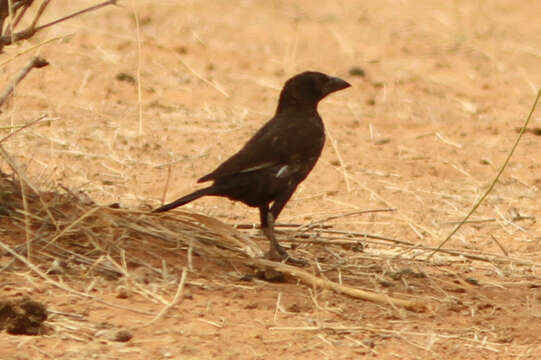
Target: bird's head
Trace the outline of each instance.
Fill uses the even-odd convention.
[[[310,106],[315,108],[321,99],[332,93],[344,89],[351,86],[349,83],[339,78],[330,76],[320,72],[307,71],[294,76],[287,80],[281,92],[279,101],[278,110],[287,104],[292,105]]]

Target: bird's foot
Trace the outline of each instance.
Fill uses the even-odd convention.
[[[287,264],[299,267],[305,267],[309,265],[309,263],[305,260],[297,258],[292,257],[288,255],[285,261]]]
[[[280,262],[284,261],[286,263],[290,265],[302,267],[307,266],[308,262],[302,259],[298,259],[290,256],[284,248],[280,246],[276,247],[271,247],[270,251],[268,252],[266,257],[271,260]]]

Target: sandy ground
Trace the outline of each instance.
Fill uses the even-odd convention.
[[[50,66],[32,72],[17,89],[15,99],[0,113],[0,126],[21,125],[45,115],[47,120],[27,129],[2,144],[39,189],[59,189],[60,185],[85,193],[100,204],[120,203],[123,208],[148,209],[197,188],[196,180],[233,153],[274,112],[279,88],[288,77],[310,68],[346,78],[353,86],[326,99],[319,108],[328,130],[328,139],[322,158],[281,215],[280,223],[304,224],[357,211],[393,208],[397,211],[364,214],[325,221],[336,230],[379,235],[428,247],[438,246],[486,190],[512,147],[541,83],[541,3],[504,0],[480,1],[307,1],[140,1],[124,1],[125,7],[109,7],[48,29],[29,41],[7,48],[0,56],[0,82],[6,85],[35,54],[50,60]],[[162,318],[151,321],[175,295],[186,253],[167,259],[171,278],[140,284],[164,301],[140,292],[118,297],[124,279],[57,277],[62,282],[93,295],[92,300],[74,295],[42,280],[29,270],[4,271],[0,280],[0,296],[28,295],[55,311],[48,319],[54,331],[38,337],[0,335],[0,359],[270,359],[351,359],[355,358],[408,359],[538,359],[541,355],[540,229],[537,225],[541,184],[538,131],[527,131],[498,184],[466,225],[445,246],[472,254],[503,256],[504,264],[458,257],[445,266],[420,262],[393,243],[367,243],[367,255],[355,255],[356,277],[346,275],[352,249],[301,245],[294,253],[300,257],[335,256],[344,260],[344,284],[391,295],[420,299],[430,305],[428,312],[414,313],[291,282],[243,281],[237,268],[228,263],[197,257],[181,301]],[[257,224],[257,210],[222,199],[208,198],[184,207],[231,224]],[[56,0],[47,11],[45,20],[59,17],[93,2]],[[128,342],[113,341],[106,332],[127,328],[133,336]],[[541,128],[541,111],[537,109],[529,128]],[[36,48],[7,63],[15,55],[38,44]],[[12,244],[25,239],[7,239],[0,234],[2,241]],[[408,268],[407,276],[388,276]]]

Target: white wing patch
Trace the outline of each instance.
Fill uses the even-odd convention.
[[[285,165],[281,167],[276,174],[276,177],[279,178],[287,176],[288,170],[289,170],[289,166],[287,165]]]

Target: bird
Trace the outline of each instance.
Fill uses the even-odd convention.
[[[318,103],[328,95],[352,85],[340,78],[314,71],[305,71],[294,76],[286,81],[280,93],[277,107],[274,116],[255,133],[240,150],[208,174],[198,179],[198,183],[213,181],[212,185],[195,191],[156,209],[152,212],[164,212],[186,204],[204,196],[212,196],[225,197],[259,209],[261,229],[271,244],[267,257],[274,261],[283,261],[295,265],[306,265],[305,261],[290,257],[287,252],[278,242],[274,234],[274,223],[300,183],[308,176],[322,153],[325,141],[325,131],[323,122],[317,110]]]

